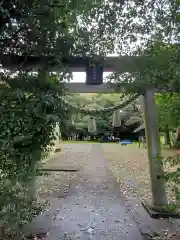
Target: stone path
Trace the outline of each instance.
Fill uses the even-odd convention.
[[[57,212],[56,217],[50,229],[51,235],[46,239],[59,240],[77,239],[84,240],[102,240],[106,239],[113,240],[139,240],[143,239],[139,231],[137,226],[125,205],[124,200],[120,193],[120,190],[115,178],[109,169],[108,164],[103,154],[103,151],[100,144],[83,144],[78,146],[85,154],[85,164],[77,174],[72,183],[67,196],[63,199],[60,199],[56,204]],[[72,148],[76,148],[77,145],[72,144]]]

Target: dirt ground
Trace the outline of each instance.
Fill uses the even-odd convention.
[[[55,171],[50,171],[47,175],[39,176],[37,180],[37,195],[40,200],[42,199],[45,200],[51,201],[52,197],[58,198],[62,198],[66,196],[70,187],[71,183],[75,178],[77,173],[73,172]],[[57,169],[57,168],[69,170],[78,170],[84,165],[86,156],[79,145],[78,144],[76,148],[72,148],[71,145],[67,144],[68,145],[64,144],[63,143],[62,152],[54,154],[49,161],[48,161],[44,164],[45,168],[52,169]]]
[[[102,144],[103,149],[105,158],[107,158],[110,167],[116,177],[118,182],[120,183],[120,187],[125,195],[135,197],[139,199],[147,199],[151,198],[150,182],[149,175],[149,168],[147,156],[147,150],[143,148],[139,149],[138,146],[134,145],[121,146],[118,144]]]
[[[149,166],[147,153],[147,149],[143,148],[139,148],[137,144],[129,145],[125,146],[121,146],[118,144],[102,144],[103,152],[104,150],[104,155],[107,159],[110,167],[116,177],[116,178],[120,185],[122,192],[126,195],[130,197],[135,197],[140,200],[147,200],[151,199],[151,190],[149,170]],[[164,157],[172,156],[176,152],[166,149],[162,149],[162,153]],[[167,186],[167,190],[168,200],[171,201],[174,199],[173,193],[172,192],[170,186]],[[171,169],[165,169],[165,171],[169,171]]]
[[[120,185],[120,188],[123,194],[131,197],[135,197],[140,200],[146,200],[151,198],[151,190],[149,174],[149,165],[147,155],[147,149],[137,147],[139,146],[135,144],[127,146],[121,146],[115,143],[111,143],[109,144],[105,143],[100,145],[104,153],[104,156],[108,161],[109,166],[113,173],[116,177],[117,181]],[[39,177],[37,182],[38,196],[43,198],[47,198],[53,193],[63,197],[68,191],[69,186],[71,181],[75,178],[76,174],[67,172],[51,172],[51,174],[44,176]],[[83,144],[75,144],[76,146],[74,149],[74,144],[63,144],[63,153],[57,153],[52,157],[50,161],[46,163],[45,167],[54,169],[60,166],[63,169],[78,169],[84,166],[86,157],[87,157],[83,151],[84,146],[86,147],[87,143]],[[163,153],[167,156],[173,153],[169,151],[164,149]],[[168,194],[169,197],[173,195]]]

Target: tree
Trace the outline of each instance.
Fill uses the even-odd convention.
[[[180,110],[179,103],[180,99],[179,94],[173,93],[165,93],[163,94],[157,94],[156,99],[157,108],[158,112],[158,118],[160,127],[166,134],[167,143],[170,144],[170,140],[169,131],[176,129],[177,132],[175,140],[175,146],[180,140],[180,128],[179,130],[180,122]]]
[[[138,67],[136,72],[130,73],[118,73],[112,74],[111,78],[115,79],[119,85],[130,84],[128,91],[136,88],[138,92],[144,93],[144,104],[146,105],[147,111],[145,115],[145,120],[151,119],[151,123],[147,129],[148,135],[151,135],[150,125],[156,127],[156,121],[150,117],[157,114],[152,109],[152,116],[147,105],[154,107],[153,92],[152,88],[164,88],[167,90],[179,90],[179,46],[178,41],[180,32],[179,29],[179,9],[180,5],[179,1],[171,1],[167,0],[157,1],[127,1],[121,13],[119,20],[123,22],[120,28],[118,28],[120,39],[118,42],[117,52],[120,54],[138,55],[144,57],[143,68]],[[167,199],[164,184],[164,178],[163,163],[161,158],[159,158],[160,152],[158,141],[158,133],[152,131],[152,136],[148,140],[149,157],[151,181],[153,200],[153,205],[158,205],[167,204]]]
[[[142,64],[146,67],[142,69],[138,68],[136,73],[115,73],[111,75],[110,79],[115,79],[118,84],[130,83],[133,85],[127,87],[140,89],[138,90],[142,92],[147,88],[154,87],[177,89],[179,89],[179,46],[178,42],[179,36],[179,24],[180,20],[179,15],[179,1],[162,0],[157,2],[149,0],[145,1],[130,1],[126,1],[124,6],[120,13],[116,24],[120,24],[116,33],[118,37],[116,43],[116,50],[119,55],[132,55],[149,56],[149,61],[144,61]]]
[[[102,135],[105,133],[114,131],[113,130],[112,122],[113,118],[113,111],[109,109],[124,101],[124,96],[120,94],[94,94],[90,95],[86,94],[80,94],[78,95],[72,95],[71,104],[74,106],[78,106],[79,109],[84,109],[84,107],[88,108],[91,111],[97,110],[97,112],[95,116],[96,119],[97,129],[98,134]],[[122,109],[121,118],[122,122],[121,131],[128,131],[132,126],[132,130],[138,126],[143,122],[143,118],[138,107],[139,101],[140,100],[137,100]],[[86,114],[80,113],[75,113],[75,125],[78,129],[83,131],[85,128],[87,132],[88,120],[89,116]],[[102,110],[104,109],[108,109],[106,111]]]
[[[1,103],[0,108],[2,113],[0,124],[0,132],[1,180],[0,188],[1,190],[0,209],[2,228],[19,239],[21,238],[23,224],[31,220],[37,209],[34,196],[31,198],[29,194],[29,188],[37,173],[37,167],[41,160],[50,150],[49,146],[55,137],[54,132],[54,126],[59,121],[61,125],[64,120],[69,119],[69,109],[68,104],[64,100],[69,93],[64,89],[62,82],[63,80],[71,77],[71,72],[61,63],[61,59],[65,56],[75,55],[89,55],[104,54],[113,51],[113,44],[115,37],[115,30],[114,26],[118,12],[113,10],[118,9],[118,4],[105,3],[104,1],[81,0],[73,1],[51,1],[47,0],[39,1],[7,1],[3,0],[0,5],[0,55],[5,54],[9,57],[9,61],[16,60],[15,55],[25,55],[25,60],[19,65],[19,69],[11,70],[6,69],[1,73],[0,94]],[[26,59],[29,55],[38,56],[51,56],[52,61],[56,60],[63,71],[59,74],[55,74],[49,71],[50,62],[46,63],[38,67],[36,74],[30,69],[25,69]],[[92,28],[93,21],[95,23]],[[96,44],[99,40],[100,44]]]

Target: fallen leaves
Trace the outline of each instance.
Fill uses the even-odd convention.
[[[146,238],[148,240],[180,240],[180,235],[177,233],[171,233],[167,231],[169,230],[165,230],[165,231],[160,232],[162,233],[154,233],[153,236],[148,234],[145,235],[147,235]]]
[[[103,151],[106,158],[108,160],[109,166],[115,176],[116,176],[117,182],[119,182],[122,193],[126,196],[131,196],[145,200],[149,199],[151,196],[150,184],[149,175],[149,168],[148,161],[145,149],[140,149],[133,145],[124,147],[120,146],[116,144],[111,144],[109,148],[106,143],[106,146],[102,144]]]
[[[105,158],[108,160],[109,166],[113,173],[116,177],[117,181],[120,185],[120,188],[123,195],[129,197],[135,197],[141,200],[147,200],[151,199],[151,190],[150,181],[149,166],[147,153],[147,149],[140,149],[134,144],[130,146],[123,147],[119,145],[115,144],[107,145],[109,144],[102,144],[102,148],[104,152]],[[173,200],[172,192],[167,187],[168,199]],[[166,150],[162,153],[165,155],[171,154],[173,153]]]
[[[53,172],[47,176],[45,175],[38,177],[37,186],[37,190],[38,196],[40,199],[44,199],[57,198],[61,198],[65,197],[68,193],[68,192],[70,185],[74,178],[76,178],[76,173],[74,172]],[[77,168],[82,167],[85,161],[85,154],[82,152],[73,152],[73,149],[67,148],[66,151],[65,150],[63,154],[57,154],[52,157],[53,158],[49,160],[46,167],[50,166],[53,168],[57,168],[61,166],[74,168],[79,167]]]
[[[48,236],[48,233],[35,233],[37,234],[32,234],[26,237],[26,239],[31,240],[43,240],[47,237],[45,236]]]

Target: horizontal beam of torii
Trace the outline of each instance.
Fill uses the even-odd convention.
[[[95,64],[101,64],[103,67],[103,72],[116,72],[120,73],[127,72],[138,72],[143,70],[152,64],[152,60],[146,56],[130,56],[108,57],[104,58],[97,56],[96,58],[80,57],[62,57],[60,62],[53,57],[45,56],[32,56],[10,55],[0,55],[0,61],[3,69],[9,69],[15,71],[19,69],[30,69],[35,71],[39,68],[44,66],[48,71],[55,71],[60,72],[66,67],[73,72],[86,72],[87,68],[92,62]],[[122,84],[111,83],[110,85],[105,83],[99,85],[94,84],[78,83],[65,83],[66,87],[72,92],[85,93],[93,93],[100,92],[104,93],[123,92],[139,92],[143,93],[145,88],[152,87],[146,82],[142,85],[138,87],[131,83],[120,83]],[[156,89],[156,92],[160,92],[173,91],[170,89],[162,89]],[[176,90],[177,92],[180,90]]]
[[[103,64],[103,72],[135,72],[139,71],[147,66],[150,62],[148,57],[132,56],[109,57],[104,58],[97,56],[96,58],[80,57],[63,57],[57,60],[53,57],[45,56],[30,56],[10,55],[0,55],[0,61],[2,65],[2,69],[3,68],[14,70],[22,68],[25,69],[31,68],[32,69],[36,69],[43,66],[47,67],[51,71],[59,71],[65,67],[67,67],[73,72],[84,72],[89,65],[93,62],[95,64]]]

